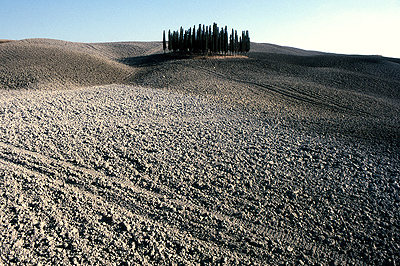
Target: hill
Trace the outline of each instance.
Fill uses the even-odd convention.
[[[252,44],[252,50],[244,57],[201,57],[182,54],[162,54],[161,42],[77,43],[43,39],[30,39],[0,44],[0,242],[0,264],[125,265],[397,265],[400,249],[399,209],[400,193],[399,123],[400,69],[399,59],[371,56],[327,54],[268,44]]]

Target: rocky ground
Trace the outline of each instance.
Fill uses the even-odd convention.
[[[9,265],[397,265],[400,258],[400,209],[399,124],[400,60],[378,57],[332,55],[264,44],[254,44],[247,58],[201,59],[163,55],[160,43],[121,43],[85,44],[40,39],[0,43],[0,231],[0,264]]]

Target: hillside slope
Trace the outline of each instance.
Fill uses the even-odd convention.
[[[144,62],[128,57],[122,62],[140,69],[136,75],[135,84],[199,95],[241,108],[246,108],[249,112],[268,117],[272,116],[296,125],[321,132],[338,132],[372,141],[376,140],[389,142],[398,145],[400,141],[400,118],[398,114],[400,110],[400,60],[375,56],[354,56],[325,54],[305,56],[258,52],[250,52],[247,58],[231,58],[216,60],[176,59],[160,56]]]
[[[254,51],[242,57],[209,57],[163,54],[160,42],[84,44],[42,39],[0,43],[0,199],[0,265],[309,265],[396,265],[400,258],[400,183],[399,60],[374,56],[353,56],[326,54],[267,44],[254,44]]]
[[[70,89],[79,87],[108,84],[125,83],[130,80],[130,76],[134,73],[134,69],[127,67],[114,60],[126,56],[142,56],[159,51],[159,43],[124,43],[102,44],[91,44],[64,42],[65,41],[42,39],[27,39],[29,40],[16,41],[0,45],[0,89]]]

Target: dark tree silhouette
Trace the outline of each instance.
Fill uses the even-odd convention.
[[[229,48],[231,55],[233,55],[235,51],[234,48],[234,29],[232,29],[232,32],[230,36],[230,45],[229,43],[230,47]]]
[[[167,46],[166,42],[165,29],[163,32],[163,46],[164,54],[166,51]]]
[[[224,47],[223,51],[226,55],[228,52],[229,43],[228,36],[228,30],[227,26],[225,26],[224,35]]]
[[[216,23],[214,23],[213,26],[213,47],[212,52],[215,53],[217,52],[218,48],[218,39],[219,31],[218,27]]]
[[[168,44],[165,35],[165,29],[163,32],[163,48],[165,53],[166,49],[175,52],[211,54],[226,54],[230,53],[231,55],[239,53],[244,53],[250,51],[250,39],[248,30],[246,31],[242,31],[242,35],[239,37],[236,30],[232,29],[232,34],[228,37],[228,28],[227,26],[219,28],[215,21],[212,26],[207,26],[199,24],[197,28],[194,26],[185,31],[181,25],[180,30],[171,32],[171,30],[168,31]]]
[[[171,51],[172,49],[172,36],[170,30],[168,32],[168,50]]]
[[[250,51],[250,41],[249,32],[247,29],[246,32],[244,36],[244,40],[245,46],[244,52],[246,52],[246,53]]]
[[[235,54],[238,53],[238,35],[236,30],[235,30],[234,49]]]

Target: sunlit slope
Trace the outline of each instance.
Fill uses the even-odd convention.
[[[104,44],[94,44],[74,43],[55,40],[41,39],[32,39],[7,43],[0,45],[0,89],[26,89],[30,88],[51,89],[60,89],[98,85],[120,83],[124,83],[129,79],[132,74],[134,69],[114,61],[120,57],[145,55],[155,51],[159,45],[150,43],[126,43]]]
[[[278,120],[296,124],[298,126],[316,129],[320,132],[339,132],[369,139],[388,139],[392,142],[399,142],[400,122],[400,60],[378,56],[362,56],[329,54],[269,44],[252,43],[252,51],[244,57],[227,57],[223,59],[203,59],[185,55],[163,54],[161,42],[124,42],[87,44],[45,39],[31,39],[0,44],[0,89],[65,89],[97,85],[118,84],[137,85],[205,96],[209,101],[216,101],[246,109],[258,115],[274,116]]]
[[[251,52],[244,58],[229,58],[217,60],[196,60],[192,59],[176,60],[167,60],[147,66],[145,63],[136,77],[136,81],[146,86],[177,90],[201,95],[224,102],[231,105],[244,107],[256,113],[276,116],[278,120],[289,120],[307,127],[311,125],[321,131],[339,131],[348,134],[373,138],[398,139],[400,103],[400,60],[375,56],[356,56],[327,54],[300,55],[285,54],[286,49],[282,48],[281,53]]]

